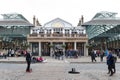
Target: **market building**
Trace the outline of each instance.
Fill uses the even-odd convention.
[[[35,16],[33,19],[33,24],[36,25],[35,27],[31,29],[30,33],[27,38],[27,42],[28,41],[30,45],[30,49],[32,50],[33,55],[40,56],[51,56],[53,52],[57,49],[61,49],[64,53],[64,55],[67,50],[74,50],[78,51],[78,54],[82,56],[87,56],[88,54],[88,47],[87,49],[86,45],[88,41],[88,37],[87,37],[85,28],[80,26],[81,24],[82,22],[83,24],[83,19],[80,20],[78,26],[72,26],[72,24],[66,21],[59,18],[54,19],[48,22],[42,26],[39,22],[35,23],[36,21]]]
[[[117,18],[117,13],[111,12],[109,12],[103,11],[98,13],[92,18],[93,19],[89,21],[84,23],[85,24],[81,25],[86,27],[86,31],[88,35],[89,43],[92,47],[93,45],[93,48],[105,50],[109,47],[114,48],[116,52],[117,51],[120,51],[120,19],[118,16]]]
[[[1,14],[0,17],[1,18],[0,21],[0,49],[3,48],[8,48],[6,49],[11,48],[11,49],[15,48],[13,49],[17,48],[21,48],[27,40],[27,36],[30,32],[31,27],[34,27],[34,25],[29,22],[23,15],[15,13],[11,13],[13,14]]]

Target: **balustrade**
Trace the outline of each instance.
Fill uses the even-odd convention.
[[[73,38],[71,37],[75,38],[79,37],[77,38],[82,37],[86,37],[86,34],[65,34],[59,33],[61,34],[56,33],[50,34],[46,34],[42,33],[38,34],[37,33],[33,33],[28,36],[30,37],[46,37],[44,38],[49,37],[69,37]]]

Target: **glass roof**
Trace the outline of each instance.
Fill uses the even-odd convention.
[[[103,11],[98,13],[92,18],[94,19],[98,19],[111,18],[115,18],[117,14],[118,13],[111,12]]]
[[[83,25],[86,27],[86,31],[88,35],[89,40],[95,38],[103,37],[108,38],[114,38],[115,36],[119,37],[117,36],[120,35],[120,25],[116,23],[117,24],[112,24],[116,21],[112,22],[109,23],[111,24],[108,24],[106,23],[107,24],[102,24],[101,22],[101,24],[97,24],[97,22],[92,23],[94,24],[89,24]],[[107,12],[103,11],[105,12],[100,12],[95,15],[91,21],[99,20],[103,20],[104,22],[105,23],[105,22],[107,19],[111,19],[112,20],[117,18],[118,20],[118,17],[116,17],[117,13],[111,12]]]
[[[1,14],[3,17],[3,19],[8,19],[8,20],[10,19],[17,20],[15,19],[19,20],[23,20],[27,21],[27,19],[20,14],[14,13],[12,14]]]

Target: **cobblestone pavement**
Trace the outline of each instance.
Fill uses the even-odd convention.
[[[31,69],[32,67],[33,71],[32,73],[27,73],[25,72],[26,66],[26,64],[22,64],[8,63],[0,63],[0,80],[120,80],[120,67],[119,69],[120,63],[116,63],[116,67],[117,71],[116,74],[115,74],[111,77],[110,78],[108,74],[107,73],[107,67],[106,63],[69,63],[69,60],[58,60],[50,59],[49,61],[49,58],[47,63],[39,63],[31,64]],[[71,71],[72,67],[73,68],[77,69],[75,70],[81,73],[79,74],[69,74],[68,71]]]

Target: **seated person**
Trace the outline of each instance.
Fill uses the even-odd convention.
[[[33,64],[34,63],[39,62],[46,62],[48,61],[40,56],[41,57],[37,57],[33,56],[32,59]]]
[[[38,63],[39,62],[43,62],[43,58],[41,56],[37,58]]]
[[[32,57],[32,62],[35,63],[37,62],[37,58],[36,57]]]
[[[37,58],[37,61],[40,62],[47,62],[47,59],[44,59],[44,58],[40,56],[40,57]]]

